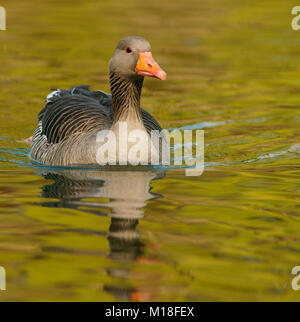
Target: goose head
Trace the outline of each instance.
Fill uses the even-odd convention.
[[[146,40],[140,37],[133,36],[124,38],[118,43],[109,64],[110,73],[112,73],[126,79],[136,79],[141,78],[145,76],[157,78],[161,80],[165,80],[167,76],[163,70],[154,59],[152,56],[150,43]]]

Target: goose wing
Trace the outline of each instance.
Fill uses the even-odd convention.
[[[49,144],[56,144],[77,133],[83,133],[93,129],[106,129],[111,126],[113,117],[112,106],[112,100],[111,95],[101,91],[90,91],[88,86],[83,85],[73,87],[68,90],[60,89],[55,89],[52,93],[47,96],[46,105],[38,115],[39,125],[32,140],[38,137],[46,137]],[[159,123],[146,111],[142,108],[141,112],[145,128],[149,134],[153,130],[161,130]]]
[[[111,124],[111,97],[110,95],[100,91],[89,91],[89,86],[77,86],[67,90],[56,89],[55,91],[48,95],[46,101],[47,103],[38,116],[39,124],[37,135],[40,136],[46,137],[48,143],[56,144],[77,133],[83,133],[93,129],[102,129],[109,128]]]
[[[156,130],[161,131],[162,129],[158,122],[152,117],[152,115],[145,110],[143,109],[141,109],[142,117],[144,125],[144,126],[150,135],[152,130]]]

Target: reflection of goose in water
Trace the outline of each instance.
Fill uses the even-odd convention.
[[[142,246],[137,228],[139,219],[143,217],[143,208],[146,204],[146,200],[162,197],[151,192],[150,184],[152,180],[163,178],[163,173],[156,171],[105,171],[83,170],[63,170],[65,171],[47,172],[43,171],[39,174],[43,175],[46,179],[54,180],[54,183],[47,185],[42,188],[42,197],[60,199],[56,201],[43,202],[42,205],[48,207],[71,208],[76,209],[80,207],[84,207],[84,211],[98,215],[111,217],[111,223],[107,237],[110,248],[110,258],[117,261],[136,261],[142,254]],[[135,289],[113,286],[104,286],[105,290],[113,294],[117,298],[123,300],[132,300],[132,293],[136,294]],[[123,267],[115,268],[107,268],[108,275],[116,278],[129,276],[130,272]],[[84,200],[85,199],[95,199],[100,198],[99,202]],[[110,213],[106,214],[108,208]]]

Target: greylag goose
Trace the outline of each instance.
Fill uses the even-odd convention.
[[[152,56],[149,42],[142,38],[133,36],[122,39],[117,45],[109,64],[109,70],[111,95],[100,91],[90,91],[88,86],[76,86],[66,90],[59,89],[48,95],[45,106],[38,116],[38,125],[32,137],[30,157],[33,161],[51,166],[67,166],[75,164],[98,164],[97,153],[102,143],[96,138],[100,131],[110,130],[118,134],[120,122],[127,122],[127,131],[136,130],[144,131],[148,137],[152,130],[161,131],[159,123],[147,112],[140,107],[140,99],[144,76],[154,77],[162,80],[166,79],[166,74],[155,61]],[[116,153],[117,163],[121,163],[121,153]],[[116,145],[120,148],[122,142],[118,141]],[[149,147],[145,147],[147,154],[150,150]],[[125,152],[127,157],[127,148]],[[146,159],[149,160],[149,154]]]

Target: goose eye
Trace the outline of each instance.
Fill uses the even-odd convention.
[[[131,48],[127,47],[126,50],[127,53],[131,53],[132,52]]]

